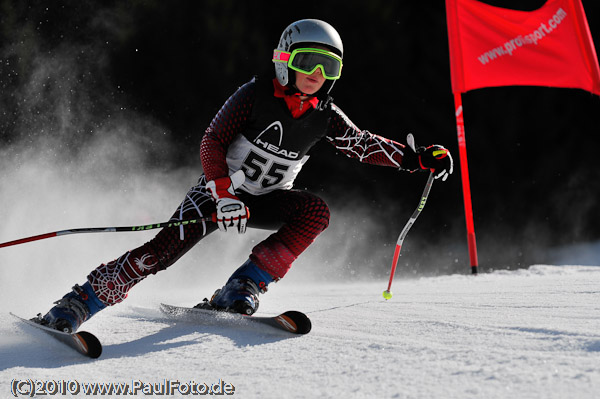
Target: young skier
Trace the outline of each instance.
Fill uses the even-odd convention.
[[[332,100],[329,95],[342,70],[343,46],[340,36],[332,26],[320,20],[308,19],[294,22],[284,30],[273,56],[275,79],[253,79],[242,86],[228,99],[207,128],[200,147],[200,156],[204,173],[196,186],[192,187],[172,217],[171,221],[199,218],[216,214],[216,222],[207,222],[163,229],[152,240],[93,270],[83,285],[74,285],[73,290],[57,301],[47,314],[36,319],[40,323],[62,331],[75,332],[82,323],[107,306],[112,306],[124,300],[133,286],[145,278],[170,266],[203,238],[217,229],[244,233],[247,226],[276,231],[254,247],[248,258],[215,293],[211,299],[200,303],[197,307],[249,314],[256,312],[259,304],[258,295],[266,292],[269,284],[284,277],[294,261],[329,224],[329,209],[323,200],[309,192],[292,189],[294,181],[308,157],[307,153],[318,141],[325,140],[347,156],[366,163],[392,167],[408,171],[426,170],[445,180],[454,167],[449,151],[438,145],[415,149],[357,128]]]

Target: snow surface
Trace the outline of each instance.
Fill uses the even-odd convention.
[[[46,337],[44,333],[23,325],[9,315],[5,305],[0,317],[0,397],[9,397],[12,379],[23,379],[89,382],[158,383],[169,380],[212,384],[222,380],[236,387],[233,397],[249,398],[599,398],[600,387],[600,267],[535,265],[526,270],[494,272],[477,276],[462,275],[396,280],[393,287],[394,297],[387,302],[380,296],[387,282],[381,281],[318,284],[291,278],[274,285],[262,298],[260,314],[273,315],[280,311],[292,309],[304,310],[313,321],[313,331],[305,336],[293,336],[266,328],[260,329],[194,325],[188,322],[175,322],[158,312],[159,302],[191,306],[199,300],[197,290],[163,289],[134,289],[126,302],[106,310],[86,323],[82,329],[95,333],[105,345],[101,359],[90,360]],[[16,303],[13,310],[27,317],[30,306]]]
[[[152,238],[157,231],[70,236],[48,239],[0,249],[0,398],[9,397],[13,380],[66,381],[83,383],[159,383],[167,380],[213,384],[221,380],[234,386],[236,398],[599,398],[600,386],[600,266],[535,266],[515,271],[498,271],[477,276],[464,275],[412,278],[411,270],[426,271],[410,262],[411,251],[426,223],[415,225],[406,241],[393,288],[395,296],[387,302],[381,296],[394,249],[368,239],[370,231],[378,232],[377,221],[369,217],[369,205],[360,208],[354,204],[348,209],[335,209],[330,226],[300,258],[282,281],[269,287],[269,292],[261,297],[260,314],[271,315],[291,309],[305,311],[313,321],[313,330],[307,336],[292,336],[272,330],[236,329],[171,321],[157,310],[160,302],[192,306],[221,286],[233,270],[246,260],[251,248],[269,233],[250,229],[244,236],[215,234],[206,238],[170,268],[136,285],[125,302],[101,312],[82,327],[98,336],[105,346],[101,359],[90,360],[11,317],[9,311],[28,318],[45,311],[76,283],[82,284],[89,271]],[[69,228],[149,224],[167,220],[199,175],[197,168],[149,168],[143,151],[145,138],[160,139],[163,130],[134,119],[105,128],[69,159],[63,153],[69,141],[25,142],[0,148],[0,242]],[[598,265],[600,243],[561,250],[559,256],[568,264],[578,263],[583,253],[590,265]],[[432,247],[441,262],[457,264],[457,260]],[[403,215],[392,215],[403,225],[414,208],[411,202]],[[375,257],[383,254],[387,261],[379,264]],[[362,221],[355,229],[346,220]],[[502,270],[506,265],[485,265]]]

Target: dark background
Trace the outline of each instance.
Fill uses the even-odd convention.
[[[274,71],[270,59],[283,28],[298,18],[318,18],[328,21],[340,32],[345,47],[343,76],[333,89],[334,102],[361,128],[403,142],[410,131],[421,144],[440,143],[454,152],[456,172],[446,183],[436,181],[426,208],[410,234],[406,251],[417,255],[416,267],[430,265],[430,273],[469,272],[450,74],[444,2],[368,1],[306,1],[298,2],[211,0],[195,1],[4,1],[0,1],[0,107],[0,144],[6,148],[19,143],[33,143],[47,136],[60,137],[59,156],[69,158],[106,123],[136,113],[163,127],[163,140],[146,140],[147,167],[169,169],[185,164],[199,167],[198,148],[204,130],[227,97],[255,74],[271,76]],[[555,248],[597,241],[600,237],[598,222],[600,185],[598,159],[600,98],[581,90],[522,87],[476,89],[463,95],[469,165],[481,270],[522,267],[535,263],[556,261]],[[360,237],[389,252],[417,203],[427,175],[399,173],[390,169],[359,164],[338,154],[328,144],[319,144],[296,184],[322,195],[335,211],[361,216],[343,220],[347,233],[360,231],[363,224],[376,223],[379,227]],[[582,1],[597,49],[600,36],[600,4],[593,0]],[[545,1],[485,1],[489,4],[523,10],[539,8]],[[56,111],[56,98],[68,103],[69,124]],[[356,254],[358,263],[371,261],[368,255]]]

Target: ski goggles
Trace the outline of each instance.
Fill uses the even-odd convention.
[[[273,62],[285,62],[290,69],[306,74],[313,74],[319,67],[324,79],[335,80],[340,79],[342,66],[342,59],[334,53],[326,50],[311,48],[299,48],[292,51],[291,53],[275,49],[273,56]]]

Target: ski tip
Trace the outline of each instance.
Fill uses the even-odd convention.
[[[312,323],[306,314],[298,311],[288,311],[278,316],[284,320],[277,320],[281,325],[282,323],[289,324],[289,326],[283,326],[290,331],[296,334],[306,334],[310,332],[312,327]]]
[[[85,331],[83,331],[72,334],[76,337],[78,345],[80,345],[85,354],[91,358],[98,358],[102,353],[102,346],[100,342],[95,335]]]

